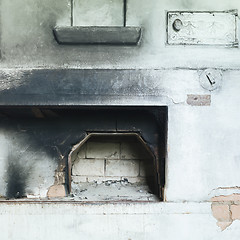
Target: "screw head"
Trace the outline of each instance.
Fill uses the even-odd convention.
[[[178,32],[183,28],[183,24],[181,20],[180,19],[176,19],[173,23],[172,25],[174,30],[174,31]]]

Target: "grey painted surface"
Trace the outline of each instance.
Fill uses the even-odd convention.
[[[143,34],[142,45],[138,47],[115,47],[109,46],[101,47],[97,46],[93,47],[77,46],[59,46],[54,39],[52,32],[53,27],[58,26],[70,26],[70,1],[65,0],[53,1],[34,1],[24,0],[20,2],[16,0],[10,1],[6,0],[2,0],[1,17],[2,32],[1,36],[2,42],[2,59],[1,66],[4,67],[16,66],[21,67],[62,67],[95,68],[166,68],[178,67],[189,68],[217,67],[226,68],[238,68],[240,60],[239,49],[231,49],[208,47],[210,48],[194,47],[184,47],[166,46],[166,11],[185,10],[207,10],[222,11],[240,8],[240,3],[238,0],[224,1],[209,1],[181,0],[183,1],[155,0],[148,1],[142,0],[132,0],[128,1],[127,21],[127,26],[139,26],[143,28]]]
[[[54,70],[48,69],[19,70],[10,69],[2,71],[0,77],[2,85],[0,87],[1,94],[0,97],[0,104],[3,105],[86,105],[90,104],[97,105],[105,104],[108,105],[157,105],[155,106],[167,105],[179,102],[185,102],[188,94],[209,94],[209,91],[204,90],[199,83],[199,75],[203,71],[187,70],[117,70],[91,70],[63,69]]]
[[[87,44],[89,45],[94,44],[117,45],[137,45],[141,37],[141,28],[133,27],[111,27],[107,26],[101,27],[87,27],[71,26],[69,27],[55,27],[53,31],[57,41],[60,44]]]
[[[76,26],[123,26],[123,0],[88,0],[73,0],[73,25]]]

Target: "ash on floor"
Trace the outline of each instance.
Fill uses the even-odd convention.
[[[143,201],[156,201],[159,199],[155,195],[149,192],[149,187],[145,184],[134,183],[129,183],[127,179],[117,181],[113,180],[108,180],[101,183],[96,182],[90,183],[72,183],[72,191],[74,200],[79,201],[116,201],[120,200]]]

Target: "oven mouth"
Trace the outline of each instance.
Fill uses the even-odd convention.
[[[0,132],[3,142],[4,153],[3,160],[6,167],[3,169],[6,186],[5,185],[6,192],[2,191],[0,200],[9,199],[10,201],[29,202],[33,201],[66,202],[93,202],[97,203],[106,202],[151,202],[151,200],[131,198],[131,194],[125,199],[115,199],[105,200],[100,198],[93,201],[89,199],[74,199],[72,195],[72,174],[73,156],[83,145],[94,138],[135,138],[148,153],[151,159],[154,173],[154,190],[150,191],[158,198],[153,201],[163,201],[164,197],[165,177],[165,168],[167,132],[167,107],[163,106],[156,107],[152,106],[106,106],[50,107],[0,107]],[[123,175],[120,180],[104,178],[104,184],[111,184],[119,186],[131,184],[130,178],[126,180]],[[51,196],[47,195],[52,187],[57,188],[61,188],[62,195]],[[125,161],[135,159],[116,159]],[[103,159],[112,163],[112,159]]]

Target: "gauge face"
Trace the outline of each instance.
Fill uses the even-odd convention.
[[[201,86],[205,89],[211,91],[218,89],[221,86],[222,82],[222,72],[220,70],[214,69],[206,69],[201,73],[199,78]]]

